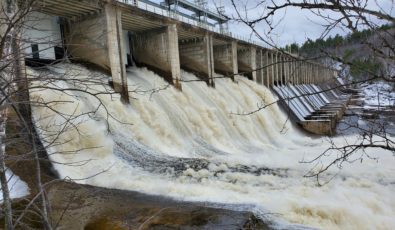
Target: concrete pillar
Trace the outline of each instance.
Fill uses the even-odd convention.
[[[300,81],[299,76],[299,64],[300,64],[298,60],[295,60],[295,78],[296,84],[299,84]]]
[[[320,66],[317,66],[317,83],[320,83],[322,78],[321,79],[320,72],[321,74],[320,67]]]
[[[263,70],[263,80],[264,84],[268,87],[270,87],[269,69],[269,54],[268,50],[265,50],[263,54],[263,64],[265,68]]]
[[[283,63],[284,69],[284,84],[286,85],[288,82],[288,66],[289,62],[288,64],[288,59],[285,55],[284,60],[284,65]]]
[[[238,64],[239,73],[241,72],[246,74],[249,79],[252,80],[256,81],[256,48],[252,46],[248,46],[250,47],[239,47],[237,52]]]
[[[279,56],[277,52],[275,54],[275,61],[274,59],[275,65],[275,80],[278,87],[279,84]]]
[[[305,66],[306,84],[310,83],[309,82],[309,76],[310,78],[309,73],[309,65],[311,64],[307,63],[306,62]]]
[[[314,82],[314,65],[312,64],[310,64],[310,83],[313,84]]]
[[[278,53],[278,59],[279,75],[279,84],[282,85],[283,83],[283,73],[284,75],[283,66],[283,55],[280,53]]]
[[[122,32],[121,11],[117,6],[108,3],[104,5],[104,11],[100,14],[92,16],[82,21],[75,22],[71,23],[70,30],[67,37],[68,43],[68,49],[69,55],[74,59],[86,61],[97,65],[111,72],[113,86],[115,91],[121,93],[123,101],[129,102],[125,64],[126,62],[126,58],[124,54],[124,37]]]
[[[234,76],[238,74],[237,50],[237,42],[233,41],[229,43],[224,45],[220,45],[214,46],[213,50],[214,54],[214,67],[215,71],[226,76],[228,76],[233,80],[234,80]]]
[[[283,68],[283,82],[282,82],[285,86],[287,82],[287,57],[285,56],[283,56],[283,66],[282,64]]]
[[[306,84],[307,82],[307,69],[306,62],[303,62],[303,84]]]
[[[297,59],[296,59],[294,64],[295,66],[295,84],[299,84],[300,80],[299,82],[299,63]]]
[[[196,74],[200,78],[205,81],[210,86],[214,86],[214,76],[215,74],[214,69],[215,67],[214,60],[213,41],[212,36],[208,34],[204,36],[186,40],[180,40],[179,45],[180,59],[181,67]]]
[[[270,61],[271,69],[270,74],[271,84],[273,87],[275,80],[275,75],[276,77],[275,70],[275,56],[273,52],[271,52],[270,57],[271,55]]]
[[[181,90],[180,75],[181,77],[180,68],[180,64],[178,44],[178,39],[177,28],[175,24],[164,27],[140,32],[132,34],[133,48],[133,55],[136,60],[138,66],[145,66],[163,77],[177,88]]]
[[[314,84],[317,83],[317,65],[312,65],[313,73],[313,79],[312,79]]]
[[[262,50],[260,49],[256,51],[256,70],[257,68],[256,75],[257,83],[259,84],[263,84],[263,63]]]
[[[287,63],[287,68],[288,66],[287,71],[288,71],[287,76],[287,83],[293,82],[292,81],[292,74],[291,76],[292,72],[292,59],[289,57],[288,56]]]
[[[291,60],[291,80],[292,84],[296,84],[295,69],[295,61],[292,57]]]
[[[257,70],[256,72],[257,67],[256,62],[256,49],[255,47],[251,47],[251,64],[252,64],[251,68],[253,69],[252,76],[253,81],[257,82],[256,81],[257,77]]]
[[[297,71],[298,77],[298,84],[302,84],[303,83],[302,70],[302,63],[303,65],[302,61],[299,60],[297,65],[298,67]]]
[[[289,72],[290,65],[289,58],[287,57],[285,57],[284,66],[284,70],[285,82],[283,83],[287,84],[289,81],[289,74],[290,70]]]
[[[301,75],[302,71],[302,63],[299,59],[297,62],[297,76],[298,84],[302,84],[302,73]]]
[[[287,57],[285,56],[283,56],[283,84],[287,84],[287,66],[288,62],[287,61]]]
[[[109,58],[114,87],[115,91],[123,94],[123,98],[129,101],[128,94],[127,80],[126,71],[126,66],[125,68],[127,62],[126,57],[124,54],[125,49],[123,40],[124,38],[122,29],[121,10],[119,10],[114,6],[106,3],[105,7],[105,11],[107,23],[107,34],[108,48]]]
[[[300,82],[298,83],[303,84],[304,84],[304,64],[301,60],[300,64],[299,75]]]

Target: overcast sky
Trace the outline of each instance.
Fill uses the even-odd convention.
[[[294,8],[288,8],[290,9],[280,11],[274,18],[274,22],[277,24],[276,28],[269,37],[275,44],[282,46],[294,42],[301,44],[308,38],[313,39],[319,38],[323,31],[323,26],[324,20],[315,15],[307,10],[302,10]],[[247,15],[251,19],[255,18],[262,14],[267,8],[263,5],[257,6],[257,3],[263,1],[255,0],[235,0],[238,4],[239,9],[245,9],[241,6],[247,4],[247,14],[242,10],[244,14],[243,16]],[[371,9],[379,9],[394,16],[394,0],[368,0],[368,7]],[[251,29],[240,23],[232,22],[229,27],[231,32],[234,33],[245,36],[251,35]],[[225,5],[227,14],[230,15],[237,16],[234,9],[229,0],[209,0],[210,8],[221,3]],[[264,23],[260,23],[256,28],[262,35],[267,36],[269,27]],[[343,35],[349,32],[337,27],[329,34],[333,36],[337,33]],[[330,16],[336,16],[335,13],[330,13]],[[281,1],[275,0],[278,5]]]
[[[280,11],[274,16],[273,21],[277,26],[269,35],[269,27],[264,23],[258,24],[255,29],[259,32],[259,34],[267,40],[269,40],[276,45],[281,47],[294,42],[301,44],[309,38],[314,40],[322,36],[324,20],[307,10],[302,10],[295,8],[288,8],[288,9]],[[241,10],[243,17],[247,15],[250,20],[258,17],[266,11],[266,5],[261,3],[274,1],[278,4],[285,0],[235,0],[238,9],[244,9],[244,7],[247,3],[247,14],[245,10]],[[395,15],[394,4],[394,0],[358,0],[363,2],[367,1],[369,9],[379,10],[391,15]],[[237,17],[235,10],[231,3],[231,0],[207,0],[210,8],[216,11],[214,6],[218,6],[222,3],[225,7],[226,13],[229,16]],[[251,37],[251,29],[241,23],[237,23],[233,21],[229,25],[229,30],[234,34],[246,37]],[[333,29],[329,35],[333,36],[337,34],[344,35],[349,32],[339,27]],[[325,12],[331,16],[336,16],[336,14],[332,12]],[[163,0],[149,0],[158,3],[165,1]],[[252,36],[253,40],[259,40],[257,39]],[[193,2],[196,0],[187,0]],[[294,0],[298,2],[302,0]]]

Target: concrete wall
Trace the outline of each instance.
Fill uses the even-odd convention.
[[[181,67],[187,70],[194,72],[197,76],[206,81],[209,86],[214,86],[214,80],[213,82],[214,72],[214,68],[213,43],[212,36],[206,35],[203,37],[199,37],[192,39],[185,40],[179,41],[179,50]]]
[[[214,65],[215,71],[226,76],[230,76],[234,81],[234,77],[238,72],[237,51],[237,44],[236,42],[232,42],[227,44],[214,46],[213,51],[214,49]]]
[[[84,20],[85,21],[76,22],[72,23],[70,27],[70,31],[67,37],[68,53],[73,59],[89,61],[90,62],[98,65],[110,71],[111,67],[110,66],[107,45],[107,31],[106,24],[106,18],[104,14],[100,14]]]
[[[54,47],[62,47],[62,40],[61,35],[60,26],[58,22],[58,17],[53,16],[37,12],[32,12],[27,16],[25,26],[22,32],[22,36],[24,41],[22,45],[26,57],[33,58],[31,44],[38,44],[39,56],[40,59],[46,59],[55,60],[55,52]]]
[[[239,73],[246,75],[250,80],[256,81],[256,48],[251,46],[247,47],[239,47],[237,52],[238,64]]]
[[[180,64],[178,44],[177,25],[171,25],[162,28],[136,33],[133,34],[133,55],[136,60],[138,65],[146,66],[157,73],[162,76],[169,82],[181,89],[180,78]]]
[[[126,101],[128,100],[128,94],[125,65],[126,63],[125,45],[124,38],[122,31],[121,13],[116,6],[110,4],[106,4],[103,12],[80,21],[72,23],[67,38],[69,55],[74,59],[86,61],[97,65],[111,72],[114,90],[122,94],[122,98]]]

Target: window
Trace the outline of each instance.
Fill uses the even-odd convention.
[[[32,53],[33,59],[37,59],[41,58],[39,56],[39,51],[38,44],[31,44]]]

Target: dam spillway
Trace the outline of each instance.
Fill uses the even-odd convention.
[[[238,74],[246,76],[251,80],[268,87],[278,86],[310,84],[325,84],[337,87],[336,71],[331,68],[285,52],[266,48],[253,41],[239,37],[221,29],[226,22],[226,18],[208,10],[202,13],[202,8],[186,1],[180,5],[184,7],[217,22],[220,28],[199,17],[189,16],[171,7],[174,2],[170,1],[165,4],[169,8],[149,1],[136,1],[86,0],[82,2],[51,1],[37,2],[35,11],[31,16],[34,22],[49,22],[47,27],[41,28],[51,33],[44,33],[40,31],[38,36],[34,25],[23,34],[27,41],[26,47],[32,46],[31,52],[26,48],[28,60],[33,56],[33,61],[45,57],[39,57],[41,53],[49,53],[45,43],[53,44],[58,51],[62,49],[66,51],[60,59],[65,57],[71,60],[92,63],[111,73],[111,82],[116,92],[120,92],[124,101],[129,101],[129,89],[126,79],[126,67],[135,64],[141,67],[146,67],[158,74],[178,89],[182,90],[181,68],[193,73],[210,86],[215,87],[215,77],[217,73],[232,79]],[[295,121],[308,131],[320,134],[333,134],[337,120],[327,114],[322,115],[329,117],[325,120],[311,119],[311,115],[300,120],[297,115]],[[60,29],[53,22],[53,17],[57,17]],[[283,94],[279,94],[282,101],[288,100]],[[346,101],[340,110],[344,110]],[[40,44],[36,44],[34,40],[38,40]],[[342,114],[339,110],[335,113]]]
[[[182,93],[174,87],[166,88],[168,83],[151,71],[135,67],[127,69],[128,83],[135,91],[134,98],[129,105],[121,103],[118,98],[107,94],[99,95],[105,106],[95,111],[99,103],[95,97],[66,90],[75,86],[69,85],[65,79],[79,77],[78,82],[96,79],[97,85],[90,85],[90,92],[112,92],[106,81],[107,76],[79,65],[62,64],[51,67],[47,70],[29,70],[29,75],[34,76],[41,74],[58,78],[59,82],[53,82],[53,89],[31,91],[32,101],[45,102],[59,102],[52,108],[63,113],[59,114],[48,108],[37,106],[32,109],[43,143],[53,143],[54,134],[61,129],[68,128],[47,151],[52,161],[57,162],[54,166],[62,178],[70,178],[79,182],[104,187],[139,191],[150,194],[169,196],[179,200],[213,202],[220,206],[238,210],[251,210],[278,227],[287,229],[300,227],[296,223],[312,226],[325,226],[330,229],[339,227],[343,228],[388,227],[394,224],[386,217],[393,215],[391,198],[393,174],[391,154],[369,151],[370,156],[380,155],[380,165],[373,161],[349,165],[340,172],[335,168],[330,169],[326,177],[331,178],[336,175],[328,186],[318,187],[312,179],[302,177],[313,165],[297,163],[302,159],[311,159],[330,145],[325,139],[308,137],[287,121],[287,115],[276,105],[250,116],[237,115],[255,109],[257,101],[271,102],[277,99],[269,89],[238,75],[234,82],[230,79],[219,79],[215,89],[210,87],[204,82],[190,82],[184,85]],[[72,121],[78,128],[72,128],[66,118],[71,113],[79,118]],[[182,71],[183,79],[196,80],[195,75]],[[354,212],[369,214],[372,218],[362,218]],[[339,144],[344,140],[339,137],[332,140]],[[115,118],[108,118],[106,111],[110,112]],[[278,217],[267,213],[282,213]],[[391,175],[383,178],[382,174]],[[330,157],[323,159],[330,161]],[[90,111],[97,112],[85,114]]]

